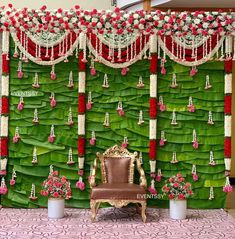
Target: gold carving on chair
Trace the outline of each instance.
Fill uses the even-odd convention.
[[[103,184],[108,185],[107,177],[107,173],[105,167],[105,158],[111,159],[113,158],[122,160],[124,158],[129,158],[130,162],[128,176],[128,181],[127,185],[131,184],[135,185],[133,181],[134,179],[134,171],[135,163],[140,176],[139,184],[142,188],[146,188],[147,185],[144,171],[142,167],[141,168],[141,163],[136,152],[130,153],[128,150],[117,145],[116,145],[106,150],[104,153],[97,153],[95,158],[90,180],[91,194],[93,189],[95,189],[96,185],[96,172],[98,165],[98,161],[100,162],[100,166],[102,182]],[[136,200],[133,199],[129,200],[125,197],[126,198],[115,199],[112,197],[108,198],[91,198],[90,203],[92,214],[92,220],[94,221],[98,212],[99,204],[105,202],[115,207],[120,208],[129,204],[130,203],[135,203],[141,205],[141,214],[143,222],[147,221],[146,220],[145,209],[146,211],[146,199],[142,198],[138,199],[138,195],[136,195]]]

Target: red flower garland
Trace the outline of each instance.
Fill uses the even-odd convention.
[[[226,137],[224,140],[224,154],[225,158],[231,158],[231,137]]]
[[[86,110],[86,106],[85,95],[86,94],[80,93],[78,97],[78,113],[80,114],[84,114]]]
[[[157,143],[155,139],[151,139],[149,142],[149,156],[150,160],[155,160],[156,158],[156,143]]]
[[[78,140],[78,155],[80,156],[84,156],[85,152],[85,138],[83,137],[79,137]]]
[[[152,74],[156,74],[157,72],[157,54],[155,53],[151,55],[150,66],[150,73]]]
[[[156,119],[157,115],[157,102],[156,98],[150,98],[149,103],[150,107],[149,111],[150,109],[149,114],[150,112],[150,118],[152,119]]]
[[[231,115],[232,111],[231,107],[232,101],[232,96],[230,95],[225,95],[224,100],[224,113],[228,115]]]
[[[5,97],[2,97],[1,102],[2,103],[1,114],[8,114],[9,112],[9,98]]]
[[[230,60],[225,60],[224,63],[224,71],[228,74],[232,73],[232,66],[233,62],[232,59]]]
[[[3,156],[8,156],[8,139],[9,138],[5,137],[0,139],[1,145],[1,150],[0,155]]]
[[[81,51],[79,55],[79,71],[82,72],[86,71],[86,64],[84,61],[83,63],[84,55],[83,51]]]
[[[9,61],[7,59],[7,54],[2,54],[2,74],[9,74]]]

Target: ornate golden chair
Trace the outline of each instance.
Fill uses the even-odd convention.
[[[146,184],[146,180],[144,171],[141,166],[141,162],[137,156],[137,152],[131,153],[126,149],[116,145],[106,150],[103,154],[98,153],[94,163],[90,180],[91,191],[90,198],[90,204],[92,215],[92,221],[94,221],[96,217],[101,202],[106,202],[118,208],[125,206],[130,203],[136,203],[138,209],[139,203],[141,206],[141,214],[143,222],[147,221],[145,212],[146,208],[146,190],[145,192]],[[98,161],[100,162],[100,166],[102,183],[97,186],[95,182],[96,178],[96,172],[98,165]],[[134,172],[135,162],[140,175],[140,184],[134,184]]]

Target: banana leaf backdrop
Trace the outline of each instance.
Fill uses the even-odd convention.
[[[110,68],[96,62],[97,76],[91,76],[87,67],[87,93],[91,91],[94,104],[91,110],[86,112],[86,139],[85,178],[86,188],[82,193],[74,186],[78,178],[77,171],[77,163],[71,167],[66,164],[69,148],[73,148],[73,160],[77,162],[77,108],[78,82],[77,61],[76,57],[70,57],[69,63],[62,62],[56,66],[57,79],[53,82],[50,78],[51,67],[38,65],[31,62],[23,64],[24,79],[17,79],[18,59],[11,58],[10,65],[10,111],[9,134],[10,140],[7,182],[9,182],[13,168],[17,174],[16,184],[12,186],[8,185],[9,191],[7,195],[2,197],[1,202],[3,206],[33,208],[47,205],[47,198],[40,196],[41,184],[48,174],[50,165],[54,165],[55,169],[70,180],[73,191],[73,198],[67,202],[67,206],[89,208],[89,187],[87,179],[90,173],[90,167],[97,151],[102,151],[115,144],[121,144],[125,135],[128,137],[129,144],[128,149],[132,151],[138,151],[143,153],[143,165],[149,183],[150,181],[150,173],[148,157],[149,105],[149,61],[141,60],[131,66],[127,76],[122,76],[120,70]],[[189,207],[196,208],[219,208],[224,206],[226,196],[222,189],[225,181],[224,172],[223,147],[224,131],[224,106],[223,97],[224,79],[223,62],[210,62],[200,66],[198,74],[193,77],[189,76],[190,68],[179,65],[168,59],[166,66],[167,72],[166,76],[158,75],[158,95],[163,96],[164,103],[167,107],[167,111],[158,114],[158,139],[160,139],[160,131],[164,130],[168,141],[165,147],[157,147],[157,167],[162,170],[163,178],[161,182],[155,184],[159,193],[165,179],[176,173],[180,172],[193,184],[194,195],[188,202]],[[33,96],[24,97],[25,105],[22,113],[17,110],[19,99],[18,92],[27,92]],[[148,205],[166,207],[169,202],[165,199],[150,199]],[[55,125],[56,140],[53,145],[46,141],[52,124]],[[192,146],[192,130],[196,129],[199,142],[199,149],[195,150]],[[196,107],[196,113],[187,113],[187,108],[189,96],[193,96],[193,102]],[[35,183],[38,200],[33,202],[28,198],[30,194],[32,183]],[[21,141],[17,144],[13,144],[12,139],[17,125],[20,129]],[[66,87],[70,71],[73,71],[75,86],[72,90]],[[66,125],[69,107],[72,107],[74,126],[70,127]],[[193,164],[196,164],[199,177],[197,182],[192,181],[191,170]],[[118,101],[122,101],[125,113],[125,117],[120,117],[116,110]],[[174,89],[169,87],[173,72],[177,75],[178,88]],[[37,146],[38,154],[38,165],[32,165],[33,146]],[[32,88],[35,72],[39,75],[40,88],[36,90]],[[49,99],[51,92],[55,93],[57,104],[56,108],[51,108]],[[106,111],[110,113],[110,128],[104,128],[103,123]],[[36,107],[39,113],[39,125],[32,125],[33,114]],[[209,150],[213,150],[216,163],[213,167],[209,165]],[[103,80],[105,72],[108,76],[110,89],[102,89]],[[176,109],[178,126],[171,126],[172,111]],[[96,132],[96,146],[90,146],[89,142],[92,130]],[[138,123],[139,110],[143,111],[145,123],[139,127]],[[213,87],[207,91],[204,88],[207,73]],[[215,125],[211,126],[207,124],[209,110],[213,112],[213,118]],[[136,87],[140,75],[143,77],[145,86],[142,90]],[[170,164],[173,150],[177,152],[178,164]],[[214,187],[215,198],[208,201],[210,185]]]

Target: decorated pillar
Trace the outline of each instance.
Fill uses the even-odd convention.
[[[9,32],[7,31],[3,31],[2,40],[2,79],[1,90],[2,94],[1,101],[2,106],[1,109],[1,132],[0,137],[1,135],[0,142],[1,147],[0,158],[1,156],[0,163],[0,176],[2,176],[1,183],[1,189],[0,194],[6,194],[7,190],[3,176],[7,175],[6,174],[6,169],[8,157],[8,127],[9,105],[9,54]]]
[[[86,107],[85,92],[86,70],[86,35],[82,32],[79,37],[79,60],[78,65],[79,63],[78,69],[79,67],[78,82],[78,167],[78,171],[79,179],[76,185],[80,190],[84,190],[85,189],[85,185],[83,181],[84,167],[85,144],[85,115]]]
[[[149,50],[151,55],[150,62],[150,96],[149,105],[150,107],[149,112],[150,116],[149,129],[149,149],[150,171],[150,175],[152,179],[151,182],[151,186],[149,187],[149,191],[152,195],[157,193],[154,185],[155,183],[156,164],[156,160],[157,132],[157,38],[156,34],[152,34],[150,37],[149,43],[150,45]]]

